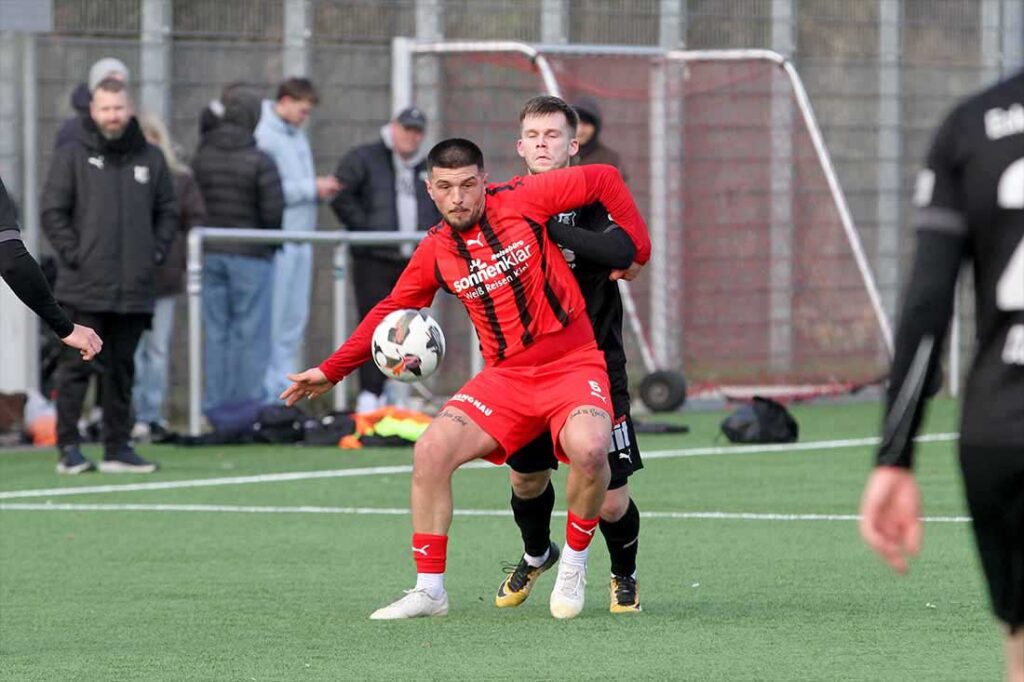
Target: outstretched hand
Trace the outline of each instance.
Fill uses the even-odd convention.
[[[279,398],[285,401],[286,405],[291,406],[303,398],[313,399],[329,391],[334,385],[327,378],[319,368],[311,368],[297,374],[288,374],[287,378],[293,382],[287,389],[280,394]]]
[[[61,339],[63,343],[79,350],[83,360],[90,361],[102,351],[103,341],[93,329],[79,324],[74,324],[73,331],[67,336]]]
[[[860,532],[865,542],[895,570],[900,573],[906,573],[908,556],[916,556],[920,550],[922,535],[920,492],[912,471],[900,467],[883,466],[875,469],[869,478],[862,497],[860,512]]]
[[[634,280],[639,273],[645,266],[634,261],[627,269],[616,269],[612,271],[609,277],[610,280],[615,281],[622,279],[629,281]]]

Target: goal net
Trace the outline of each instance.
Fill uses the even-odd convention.
[[[432,137],[465,136],[481,144],[494,182],[525,171],[515,151],[519,111],[528,97],[552,90],[571,102],[586,94],[598,102],[601,115],[600,141],[619,153],[623,172],[650,227],[654,249],[653,261],[629,288],[637,311],[634,337],[627,336],[633,377],[658,369],[683,370],[694,392],[720,391],[732,396],[756,391],[794,394],[839,392],[879,380],[887,370],[891,336],[870,273],[796,71],[772,53],[759,51],[687,52],[576,46],[533,54],[513,51],[507,44],[396,43],[396,62],[408,58],[407,81],[396,77],[396,106],[412,101],[435,115]],[[450,304],[442,305],[452,364],[470,355],[464,319]],[[450,373],[454,381],[464,379],[468,368]]]

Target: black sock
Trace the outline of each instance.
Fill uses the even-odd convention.
[[[640,513],[631,497],[626,513],[617,522],[608,522],[603,519],[600,520],[600,528],[606,542],[611,560],[611,570],[614,575],[621,576],[632,576],[636,571],[636,560],[638,548],[638,539],[640,528]]]
[[[511,499],[511,506],[515,520],[520,529],[524,544],[525,553],[532,556],[541,557],[549,549],[550,541],[550,522],[555,500],[555,493],[553,487],[549,481],[545,491],[535,498],[529,499],[518,498],[513,491]]]

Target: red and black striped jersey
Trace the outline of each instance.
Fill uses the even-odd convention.
[[[368,313],[347,341],[319,366],[329,380],[336,383],[371,357],[370,343],[373,330],[387,314],[397,309],[429,307],[439,288],[459,298],[467,310],[479,337],[485,362],[489,365],[505,360],[533,345],[540,337],[561,331],[587,311],[578,285],[560,251],[547,234],[545,224],[552,215],[599,200],[636,244],[636,262],[645,263],[651,255],[646,225],[618,171],[613,166],[591,165],[564,169],[487,186],[484,214],[476,225],[460,233],[443,221],[431,229],[417,248],[392,292]]]

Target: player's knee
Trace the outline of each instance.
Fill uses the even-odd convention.
[[[510,472],[510,481],[513,492],[519,499],[532,499],[541,495],[547,487],[550,480],[550,469],[549,471],[530,473]]]
[[[598,466],[602,462],[607,463],[607,455],[610,445],[610,434],[602,430],[595,430],[578,431],[570,435],[566,440],[565,445],[566,453],[573,465],[579,463],[584,466]]]
[[[451,466],[452,452],[451,444],[427,431],[415,443],[413,453],[413,477],[418,478],[427,478],[446,474],[450,475],[455,468]]]

